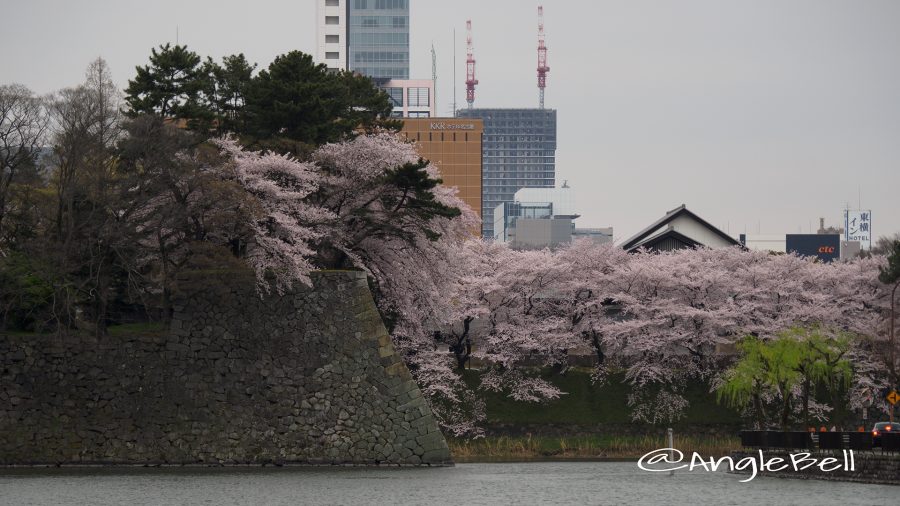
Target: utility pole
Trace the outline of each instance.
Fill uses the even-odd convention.
[[[433,41],[431,46],[432,68],[433,94],[432,101],[432,105],[435,107],[435,111],[438,115],[437,106],[438,103],[437,98],[437,77],[436,54]]]

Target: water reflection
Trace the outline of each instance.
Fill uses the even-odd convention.
[[[900,503],[900,488],[891,486],[760,477],[750,483],[740,483],[741,476],[718,473],[678,472],[674,475],[641,472],[633,462],[535,462],[531,463],[460,464],[453,468],[172,468],[0,469],[0,502],[4,505],[161,505],[165,504],[262,505],[345,504],[349,505],[412,504],[490,505],[497,504],[683,504],[754,505],[789,504],[794,506],[855,505],[883,505]]]

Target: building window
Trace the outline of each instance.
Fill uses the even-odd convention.
[[[409,107],[430,107],[430,89],[426,87],[412,87],[408,89],[408,98],[407,102]]]
[[[385,92],[389,95],[390,100],[393,107],[403,107],[403,88],[399,87],[391,87],[385,88]]]
[[[409,112],[408,117],[413,118],[426,118],[430,117],[430,113],[428,112]],[[429,136],[431,135],[429,132]]]
[[[375,0],[375,9],[408,9],[408,0]]]
[[[335,7],[339,6],[339,0],[326,0],[325,5],[331,7]]]
[[[326,35],[326,39],[325,42],[328,43],[339,43],[340,39],[339,35]]]
[[[407,24],[407,18],[405,17],[394,17],[393,16],[392,21],[393,28],[406,28]]]
[[[354,8],[358,10],[363,9],[367,9],[367,0],[354,0]]]
[[[326,16],[325,20],[325,24],[328,25],[338,25],[339,23],[339,16]]]
[[[339,52],[326,52],[325,56],[327,60],[328,59],[340,59]]]

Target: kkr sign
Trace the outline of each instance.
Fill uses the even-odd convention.
[[[786,237],[786,249],[788,253],[795,253],[801,256],[812,256],[817,258],[824,262],[830,262],[840,258],[840,242],[841,236],[837,234],[788,234]]]
[[[434,122],[430,122],[430,130],[475,130],[475,123],[454,123]]]

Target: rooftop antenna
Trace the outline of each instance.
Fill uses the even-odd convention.
[[[540,109],[544,109],[544,102],[546,83],[546,76],[550,69],[547,65],[547,48],[545,45],[543,7],[539,5],[538,10],[538,64],[537,71],[539,94],[539,105]]]
[[[472,110],[475,97],[475,85],[479,84],[475,77],[475,61],[473,53],[472,28],[471,20],[467,20],[467,57],[466,64],[467,68],[466,79],[466,100],[468,104],[468,108]]]
[[[179,27],[180,26],[176,25],[176,46],[179,45]]]
[[[434,47],[433,40],[431,47],[432,67],[432,71],[433,91],[432,103],[435,107],[435,111],[437,108],[437,76],[436,53]]]

